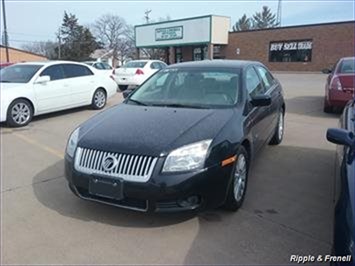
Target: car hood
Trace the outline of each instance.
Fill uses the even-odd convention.
[[[27,84],[21,83],[12,83],[0,82],[0,87],[2,91],[8,90],[11,89],[18,87],[22,87],[26,85]]]
[[[167,153],[172,150],[187,144],[202,140],[214,138],[231,118],[234,112],[233,109],[196,109],[161,107],[148,107],[135,105],[121,104],[103,112],[87,121],[81,126],[78,146],[106,151],[130,154],[137,154],[155,156],[159,156]]]

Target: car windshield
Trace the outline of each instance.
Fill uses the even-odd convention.
[[[340,69],[340,71],[338,72],[343,73],[355,73],[355,59],[346,59],[342,61]]]
[[[240,69],[216,69],[212,68],[200,69],[186,68],[182,69],[170,68],[161,71],[148,80],[135,92],[128,98],[127,103],[148,105],[180,107],[203,108],[218,108],[229,107],[235,104],[238,99],[240,84]]]
[[[1,69],[0,74],[0,82],[5,83],[28,83],[35,74],[42,66],[43,65],[29,65],[25,64],[27,65],[14,65]]]
[[[123,64],[123,68],[142,68],[148,63],[145,61],[133,61],[129,62],[124,65]]]

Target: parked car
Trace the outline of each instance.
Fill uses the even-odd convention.
[[[113,70],[113,69],[110,65],[104,62],[94,61],[84,61],[86,62],[82,62],[84,63],[95,68],[99,70],[111,70],[111,74]]]
[[[338,256],[346,256],[351,255],[352,261],[354,264],[354,243],[355,213],[354,215],[355,207],[354,202],[355,190],[355,185],[354,181],[355,177],[355,112],[355,99],[347,104],[340,119],[340,128],[332,128],[327,130],[327,137],[328,141],[337,144],[336,165],[335,188],[334,199],[335,203],[334,222],[333,243],[332,254]],[[339,264],[333,263],[333,265],[344,265],[340,263]]]
[[[1,63],[0,66],[0,70],[8,66],[13,65],[13,63],[8,62],[6,63]]]
[[[134,87],[140,85],[151,76],[158,71],[167,67],[167,64],[161,61],[157,60],[134,60],[125,64],[121,67],[115,70],[115,79],[121,91],[125,90],[130,86]]]
[[[111,96],[116,92],[117,84],[107,76],[98,75],[94,69],[84,64],[64,61],[53,61],[49,62],[35,62],[21,63],[10,66],[1,70],[0,74],[1,90],[1,105],[0,122],[6,121],[10,126],[17,127],[27,125],[31,120],[33,116],[42,114],[80,106],[91,105],[93,109],[100,109],[105,106],[107,98]]]
[[[135,210],[156,212],[197,210],[222,206],[234,211],[242,205],[247,187],[249,168],[256,153],[265,143],[279,144],[283,139],[285,106],[281,85],[260,62],[215,60],[184,63],[170,66],[154,75],[129,96],[123,103],[111,108],[88,120],[74,130],[69,139],[65,157],[65,173],[71,190],[80,198]]]
[[[323,72],[329,74],[327,80],[325,88],[324,108],[324,112],[329,113],[334,111],[334,108],[343,108],[350,99],[354,98],[354,94],[355,66],[355,57],[347,57],[345,58],[341,58],[336,64],[333,70],[328,69],[324,69]]]

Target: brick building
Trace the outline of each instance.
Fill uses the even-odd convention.
[[[42,61],[49,60],[44,56],[40,55],[26,51],[19,49],[8,47],[9,57],[9,62],[15,63],[19,62],[38,61]],[[6,50],[5,46],[1,45],[0,46],[0,62],[4,64],[7,60],[6,55]]]
[[[284,27],[268,29],[237,32],[228,32],[230,28],[230,18],[211,15],[205,16],[135,26],[136,44],[137,49],[152,48],[165,49],[165,61],[172,63],[208,59],[235,59],[260,61],[275,71],[317,71],[332,66],[340,57],[355,56],[355,21],[351,21],[305,25]]]

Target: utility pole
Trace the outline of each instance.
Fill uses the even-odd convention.
[[[8,38],[7,30],[6,19],[5,4],[5,0],[2,0],[3,17],[4,31],[4,42],[6,53],[6,61],[9,62],[9,54],[8,45],[9,47]]]
[[[282,11],[282,0],[278,0],[278,4],[277,17],[277,23],[278,27],[281,27],[281,23]]]
[[[149,13],[150,14],[152,10],[147,10],[144,12],[145,14],[144,18],[146,19],[146,23],[148,24],[150,19],[149,17]]]

